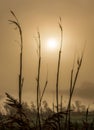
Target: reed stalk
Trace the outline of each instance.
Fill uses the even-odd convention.
[[[59,103],[59,83],[60,71],[60,67],[61,57],[62,49],[63,35],[63,31],[61,23],[61,17],[60,19],[59,26],[61,33],[61,39],[59,51],[58,56],[58,64],[57,69],[56,82],[56,100],[57,112],[59,112],[59,107],[58,109]]]
[[[41,33],[37,32],[38,36],[38,66],[37,79],[37,121],[36,119],[37,123],[36,121],[38,127],[39,124],[39,129],[41,130],[41,126],[40,115],[40,109],[39,104],[40,100],[39,96],[40,90],[40,77],[41,63],[41,43],[40,34]]]
[[[77,59],[76,64],[77,64],[77,69],[74,77],[74,63],[73,63],[73,66],[71,71],[71,78],[70,78],[70,91],[69,91],[69,101],[68,101],[68,107],[67,107],[68,114],[66,115],[66,123],[65,124],[67,125],[66,123],[67,123],[67,118],[68,118],[68,128],[70,130],[70,121],[71,121],[71,115],[70,115],[71,114],[71,101],[72,101],[72,96],[73,96],[74,90],[76,86],[76,82],[77,82],[78,76],[79,75],[79,72],[82,64],[82,61],[83,61],[84,49],[86,49],[84,48],[82,52],[81,57]],[[68,116],[68,117],[67,117]]]
[[[59,26],[61,34],[60,49],[59,47],[58,58],[58,62],[57,69],[56,82],[56,109],[58,114],[59,110],[59,83],[60,73],[60,69],[61,57],[62,49],[63,35],[63,30],[61,22],[61,17],[60,17],[59,21],[60,19],[59,24]],[[60,120],[58,116],[58,122],[59,128],[58,129],[60,130]]]
[[[22,104],[22,91],[24,79],[22,75],[24,74],[22,73],[23,67],[23,63],[22,65],[23,59],[23,38],[22,29],[20,24],[15,14],[11,9],[10,11],[15,20],[9,20],[10,23],[15,25],[19,32],[20,40],[20,58],[19,56],[20,60],[19,71],[19,103]]]

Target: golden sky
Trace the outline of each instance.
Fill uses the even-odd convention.
[[[94,91],[94,56],[93,58],[94,52],[94,0],[0,0],[0,91],[1,95],[4,95],[4,92],[8,92],[16,97],[17,97],[18,85],[19,63],[19,46],[17,42],[19,39],[18,32],[14,29],[15,27],[9,24],[8,20],[13,18],[10,13],[10,9],[14,11],[20,22],[22,27],[23,32],[24,44],[23,69],[23,75],[25,79],[24,83],[23,92],[23,100],[30,102],[31,100],[35,101],[36,97],[35,93],[36,89],[37,64],[36,43],[34,38],[37,36],[37,28],[39,28],[41,36],[42,46],[42,55],[41,84],[41,88],[43,88],[46,79],[47,69],[48,71],[48,86],[44,97],[47,101],[51,103],[55,98],[55,90],[56,72],[58,53],[57,49],[51,50],[47,50],[46,45],[46,41],[51,37],[58,39],[58,45],[60,40],[60,31],[58,25],[59,17],[60,15],[62,19],[63,33],[63,39],[62,58],[60,72],[60,80],[59,84],[60,92],[60,97],[62,94],[65,98],[67,96],[69,85],[70,73],[72,65],[75,52],[76,52],[76,55],[80,55],[83,48],[85,42],[87,43],[84,57],[83,62],[77,83],[74,96],[74,100],[81,99],[82,102],[85,101],[88,103],[91,102],[92,104],[94,97],[92,91]]]

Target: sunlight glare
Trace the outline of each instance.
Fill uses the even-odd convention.
[[[47,45],[48,49],[52,50],[56,48],[57,46],[57,42],[55,38],[49,38],[47,41]]]

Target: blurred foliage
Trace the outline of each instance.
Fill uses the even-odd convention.
[[[21,106],[19,105],[18,104],[17,100],[13,98],[13,97],[8,94],[7,95],[6,103],[4,104],[4,108],[6,112],[6,115],[5,115],[2,113],[0,113],[0,130],[36,130],[40,129],[36,127],[37,113],[37,109],[36,105],[32,102],[31,101],[31,106],[27,106],[29,105],[25,102],[23,102]],[[57,130],[58,128],[58,118],[60,119],[61,129],[65,129],[65,118],[66,114],[65,107],[64,107],[63,111],[61,111],[57,113],[52,111],[52,110],[49,106],[47,102],[48,101],[42,101],[42,103],[40,111],[41,122],[42,126],[42,130],[48,130],[46,129]],[[94,130],[94,112],[88,112],[87,119],[86,121],[86,111],[73,111],[71,113],[72,117],[71,122],[71,129],[79,130],[86,129],[90,130]],[[77,100],[75,107],[77,106],[76,110],[77,110],[78,106],[82,106],[80,102],[78,101]],[[79,104],[81,105],[76,105]],[[80,107],[79,108],[80,110]]]

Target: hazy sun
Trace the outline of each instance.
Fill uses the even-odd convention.
[[[55,38],[49,38],[47,41],[47,45],[48,49],[52,50],[56,48],[57,46],[57,42]]]

